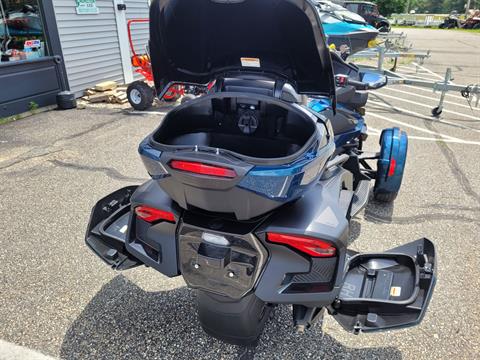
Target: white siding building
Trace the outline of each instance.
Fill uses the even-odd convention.
[[[79,96],[88,88],[99,82],[110,80],[125,83],[131,82],[134,78],[130,60],[131,56],[127,33],[127,21],[131,19],[148,18],[149,14],[149,0],[96,0],[95,4],[98,9],[98,14],[77,14],[76,0],[52,0],[57,22],[59,36],[70,90]],[[149,34],[148,23],[132,24],[132,36],[136,51],[143,52],[148,41]]]

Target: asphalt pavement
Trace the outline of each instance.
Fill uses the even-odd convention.
[[[212,339],[202,331],[195,313],[195,293],[186,287],[181,277],[169,279],[149,268],[138,268],[122,273],[116,273],[101,262],[83,244],[90,209],[99,198],[121,187],[142,182],[148,176],[137,153],[138,143],[159,124],[166,108],[143,113],[103,106],[69,111],[52,111],[0,126],[0,323],[0,359],[9,357],[12,347],[26,358],[44,355],[69,359],[236,359],[243,350]],[[405,86],[391,86],[371,94],[366,116],[370,131],[367,147],[376,151],[381,128],[398,126],[407,131],[410,137],[407,166],[402,189],[393,206],[387,206],[373,202],[351,223],[351,248],[361,251],[382,251],[422,237],[435,241],[438,257],[438,282],[428,311],[421,325],[409,329],[356,336],[343,331],[333,318],[327,316],[322,328],[318,324],[303,335],[294,334],[289,307],[279,306],[254,352],[254,359],[480,359],[480,239],[480,109],[472,110],[458,94],[449,94],[444,112],[439,120],[434,120],[429,113],[439,97],[428,90]],[[453,65],[457,83],[480,82],[480,34],[428,30],[408,30],[408,36],[417,48],[432,49],[434,55],[420,68],[403,64],[400,72],[421,78],[438,79],[447,66]]]

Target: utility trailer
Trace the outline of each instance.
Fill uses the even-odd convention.
[[[416,51],[410,46],[406,46],[406,35],[403,33],[390,33],[382,36],[383,40],[383,44],[374,48],[368,49],[349,56],[349,59],[377,59],[376,67],[372,66],[358,66],[362,71],[375,72],[387,76],[389,85],[411,85],[431,89],[435,92],[440,92],[440,97],[437,106],[431,109],[432,116],[439,117],[443,111],[446,92],[459,92],[463,98],[465,98],[470,107],[474,106],[478,108],[480,101],[480,85],[475,83],[467,85],[456,84],[452,82],[453,78],[451,68],[447,68],[443,80],[434,81],[405,77],[396,72],[397,64],[399,58],[414,58],[417,71],[431,55],[429,51]],[[394,65],[389,69],[384,69],[384,60],[389,58],[394,60]]]

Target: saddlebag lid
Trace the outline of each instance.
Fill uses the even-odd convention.
[[[155,86],[158,94],[162,94],[172,82],[199,84],[205,84],[220,76],[237,72],[244,72],[266,74],[290,83],[298,93],[327,96],[333,98],[335,94],[335,84],[329,51],[316,8],[307,0],[154,0],[151,5],[150,14],[150,50]]]

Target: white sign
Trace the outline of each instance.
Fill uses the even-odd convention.
[[[98,14],[99,10],[96,6],[96,0],[76,0],[76,13],[80,15],[91,14]]]

